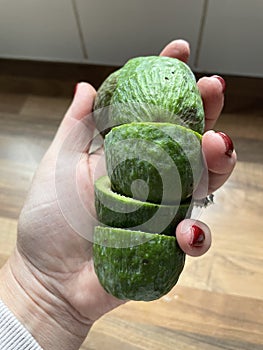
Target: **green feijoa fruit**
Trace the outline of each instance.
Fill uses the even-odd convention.
[[[201,145],[201,135],[189,129],[182,126],[169,123],[131,123],[115,127],[106,135],[104,143],[107,169],[111,182],[112,187],[115,192],[144,201],[161,204],[168,204],[179,203],[192,196],[193,192],[199,184],[204,167]]]
[[[100,131],[103,136],[110,130],[109,119],[109,108],[111,101],[112,95],[116,88],[118,78],[120,73],[120,69],[110,74],[101,87],[98,91],[94,103],[94,107],[93,116],[96,122],[96,128]]]
[[[174,58],[155,56],[149,56],[147,57],[138,57],[130,60],[117,72],[117,78],[109,76],[101,86],[98,91],[94,109],[109,106],[108,111],[108,126],[112,127],[118,125],[134,122],[145,122],[149,121],[160,122],[166,122],[178,124],[185,126],[194,130],[201,134],[204,132],[204,113],[202,99],[196,84],[196,80],[194,74],[186,64],[179,60]],[[104,121],[98,116],[95,121],[101,125]],[[105,95],[110,97],[105,99]]]
[[[143,202],[132,198],[126,197],[112,191],[109,176],[105,176],[98,179],[95,183],[95,206],[98,219],[100,223],[111,227],[124,228],[128,228],[134,230],[138,230],[153,233],[160,233],[168,235],[174,235],[176,227],[180,221],[191,216],[192,207],[193,207],[191,200],[181,204],[173,205],[159,205],[147,202]]]
[[[101,284],[107,292],[120,299],[127,300],[151,301],[157,299],[166,294],[171,290],[176,283],[183,269],[185,260],[185,255],[180,248],[176,240],[175,236],[169,236],[122,229],[96,226],[94,234],[94,241],[93,250],[95,271]]]

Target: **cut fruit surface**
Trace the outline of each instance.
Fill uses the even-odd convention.
[[[191,215],[192,202],[190,200],[185,203],[172,205],[160,205],[148,202],[144,202],[128,197],[124,196],[112,191],[110,181],[108,176],[105,176],[98,179],[95,183],[95,202],[97,217],[101,224],[113,227],[124,228],[128,228],[134,230],[139,230],[147,232],[157,233],[169,235],[174,235],[176,227],[181,220]]]

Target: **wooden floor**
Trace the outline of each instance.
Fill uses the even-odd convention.
[[[209,252],[201,258],[187,258],[186,267],[177,286],[165,297],[150,303],[131,302],[106,315],[95,324],[82,348],[90,350],[150,350],[196,350],[234,349],[239,350],[258,350],[263,348],[263,230],[262,226],[263,200],[263,92],[254,85],[262,86],[262,81],[249,80],[242,85],[230,79],[228,85],[227,105],[216,128],[226,131],[234,140],[239,160],[237,167],[229,181],[215,195],[215,204],[202,211],[200,218],[211,227],[213,234],[213,243]],[[60,121],[70,102],[71,84],[65,89],[60,88],[63,84],[59,79],[42,83],[40,79],[35,80],[30,77],[23,80],[26,84],[26,89],[21,88],[21,80],[17,82],[13,76],[9,81],[0,69],[0,249],[0,266],[6,261],[15,244],[17,219],[33,174],[42,156],[50,143]],[[245,86],[249,86],[247,94],[254,97],[253,103],[247,96]],[[50,83],[54,93],[49,89]]]

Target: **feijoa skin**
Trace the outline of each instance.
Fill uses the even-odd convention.
[[[192,195],[200,181],[204,167],[201,145],[205,122],[203,105],[194,74],[186,64],[174,58],[155,56],[133,58],[107,78],[98,90],[93,109],[93,116],[97,128],[104,137],[105,156],[108,174],[95,182],[95,206],[99,223],[94,232],[94,268],[101,284],[107,292],[120,299],[149,301],[157,299],[169,292],[177,282],[185,263],[185,255],[177,243],[175,233],[178,223],[185,218],[189,218],[193,209]]]
[[[93,247],[94,265],[95,271],[101,284],[108,293],[120,299],[126,300],[149,301],[157,299],[168,293],[177,282],[185,262],[185,255],[178,245],[175,236],[169,236],[122,229],[97,226],[94,233],[94,243]]]
[[[190,68],[184,63],[177,59],[173,58],[157,56],[150,56],[146,57],[139,57],[131,59],[120,69],[109,76],[101,86],[98,91],[94,106],[95,111],[103,107],[107,107],[107,118],[103,121],[105,115],[100,113],[95,113],[94,117],[97,125],[99,125],[99,130],[103,129],[103,123],[105,122],[104,129],[109,130],[111,127],[127,123],[136,122],[167,122],[182,125],[191,129],[201,134],[204,132],[204,113],[202,99],[197,86],[195,77]]]
[[[104,82],[102,86],[99,90],[96,96],[95,101],[94,107],[93,116],[96,121],[96,127],[103,136],[111,129],[110,125],[109,114],[110,107],[112,96],[116,88],[117,82],[121,69],[119,69],[111,74]]]
[[[164,204],[170,204],[179,203],[191,197],[193,192],[199,184],[203,170],[204,165],[201,147],[201,135],[189,129],[182,126],[169,123],[141,123],[136,123],[124,124],[114,128],[106,135],[104,144],[105,148],[107,171],[111,181],[112,190],[122,195],[135,198],[153,203]]]
[[[160,205],[148,202],[144,202],[128,197],[121,195],[116,192],[112,191],[109,176],[105,176],[98,179],[95,183],[95,206],[98,219],[101,225],[106,225],[110,227],[123,228],[143,231],[151,233],[156,233],[168,235],[174,235],[177,224],[185,218],[190,218],[192,207],[193,205],[191,199],[183,203],[171,205]]]

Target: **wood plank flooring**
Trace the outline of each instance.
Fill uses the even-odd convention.
[[[209,252],[201,258],[187,258],[186,267],[177,286],[165,297],[157,301],[148,303],[139,303],[131,302],[106,315],[95,324],[82,348],[88,350],[139,350],[157,349],[168,350],[195,349],[206,350],[231,349],[240,350],[263,349],[263,230],[262,225],[263,199],[263,92],[258,87],[262,86],[262,80],[253,83],[249,80],[250,89],[257,94],[253,102],[245,102],[244,87],[229,84],[228,105],[216,127],[228,133],[233,138],[238,155],[239,162],[233,174],[227,183],[215,193],[215,204],[200,212],[200,219],[205,221],[211,228],[213,233],[213,243]],[[34,172],[40,160],[55,134],[58,125],[70,102],[69,93],[64,89],[58,91],[56,86],[54,94],[46,93],[48,82],[44,81],[44,89],[38,88],[34,91],[19,89],[7,83],[8,89],[0,88],[0,267],[5,262],[15,245],[17,220]],[[0,82],[5,79],[0,73]],[[49,81],[52,87],[54,82]],[[231,97],[234,101],[231,106]]]

